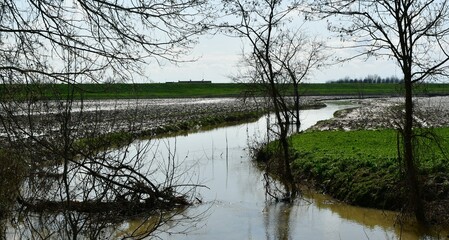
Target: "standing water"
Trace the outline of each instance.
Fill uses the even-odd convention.
[[[350,206],[334,201],[325,196],[318,194],[307,196],[291,204],[266,201],[263,178],[263,174],[254,164],[248,154],[248,144],[262,141],[266,135],[266,118],[262,118],[257,122],[222,128],[214,130],[152,141],[160,141],[155,145],[162,146],[176,146],[175,158],[181,163],[193,180],[208,188],[198,188],[198,203],[186,209],[184,215],[196,221],[178,225],[169,228],[170,223],[162,227],[162,232],[156,235],[162,239],[322,239],[432,239],[433,237],[424,235],[414,227],[402,227],[395,223],[396,214],[389,212]],[[329,104],[326,108],[315,110],[302,110],[302,130],[307,129],[318,121],[331,118],[334,112],[349,106]],[[163,159],[168,159],[168,153],[160,146],[158,151],[154,153]],[[129,223],[127,231],[133,231],[132,226],[136,224]]]

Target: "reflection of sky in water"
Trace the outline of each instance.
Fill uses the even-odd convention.
[[[183,225],[178,225],[168,231],[174,232],[182,231],[186,228],[190,229],[189,234],[158,234],[163,239],[348,239],[398,239],[397,230],[393,228],[394,220],[394,215],[375,210],[353,207],[334,202],[321,195],[317,195],[313,197],[306,196],[306,200],[297,202],[292,205],[282,204],[266,203],[262,174],[248,157],[248,141],[262,141],[266,136],[266,117],[254,123],[244,124],[181,136],[151,140],[148,157],[156,156],[148,160],[150,170],[158,170],[158,174],[153,173],[149,176],[159,182],[164,178],[162,170],[166,168],[169,157],[168,150],[172,151],[172,156],[179,167],[177,172],[182,173],[177,180],[181,183],[197,183],[205,185],[209,188],[198,188],[198,196],[202,199],[203,203],[188,208],[185,213],[191,217],[204,214],[200,222],[194,222],[195,226],[192,230],[192,222],[187,222]],[[316,110],[306,110],[301,112],[301,123],[302,129],[306,129],[320,120],[331,118],[335,111],[345,107],[341,105],[329,104],[327,108]],[[405,230],[402,236],[406,239],[419,239],[411,230]],[[138,150],[130,148],[127,156],[133,156]],[[122,228],[130,227],[137,224],[124,224]]]
[[[252,162],[248,158],[246,148],[248,139],[253,140],[266,137],[266,118],[261,118],[258,122],[230,127],[168,139],[173,145],[176,138],[177,153],[179,157],[188,156],[185,163],[197,164],[194,170],[198,171],[200,183],[207,185],[210,189],[203,188],[199,190],[205,204],[188,208],[187,213],[193,216],[203,211],[207,211],[207,216],[202,222],[198,224],[198,228],[188,234],[174,235],[159,235],[164,239],[394,239],[398,238],[392,227],[394,216],[375,210],[363,211],[363,208],[356,208],[335,203],[329,204],[324,200],[309,198],[308,201],[317,202],[311,204],[304,201],[299,201],[292,206],[281,204],[274,204],[266,203],[263,186],[263,178],[261,172],[254,167]],[[326,109],[301,111],[302,129],[308,128],[320,120],[331,118],[335,111],[345,107],[341,105],[330,104]],[[228,146],[228,157],[226,161],[226,141]],[[390,219],[386,221],[385,215],[389,215]],[[363,217],[372,220],[364,221]]]

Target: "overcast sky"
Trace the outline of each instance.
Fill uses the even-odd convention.
[[[192,80],[203,80],[219,83],[231,82],[230,75],[234,74],[238,69],[244,43],[237,38],[232,38],[220,35],[214,36],[201,36],[198,43],[194,48],[191,55],[186,58],[198,58],[196,62],[181,63],[177,66],[170,64],[160,66],[154,63],[149,65],[146,70],[149,80],[153,82],[175,82],[179,80],[185,81]],[[400,71],[393,61],[388,61],[384,59],[357,59],[341,64],[337,64],[315,71],[308,82],[313,83],[322,83],[331,80],[335,80],[346,77],[351,77],[362,78],[367,76],[376,74],[382,77],[396,76],[400,77]],[[326,44],[334,47],[342,44],[339,39],[333,39],[323,23],[312,23],[303,27],[306,33],[324,39]],[[349,50],[330,50],[329,53],[334,56],[341,54],[350,55]]]

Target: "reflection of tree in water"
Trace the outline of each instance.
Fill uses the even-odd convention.
[[[267,240],[274,239],[281,240],[285,240],[292,239],[291,232],[290,233],[291,216],[293,205],[292,203],[266,203],[269,204],[276,204],[276,207],[270,206],[266,206],[264,212],[264,218],[265,236]]]
[[[421,227],[414,222],[406,221],[401,221],[397,212],[373,209],[354,206],[338,202],[320,194],[314,194],[313,197],[315,206],[320,209],[329,209],[333,214],[337,214],[341,218],[365,226],[370,229],[374,229],[379,228],[383,230],[387,239],[391,238],[393,236],[388,236],[390,231],[395,233],[395,239],[418,239],[427,234],[431,236],[439,236],[442,234],[437,231]]]
[[[184,195],[178,195],[177,199],[180,203],[166,201],[164,206],[159,205],[163,200],[155,201],[149,206],[143,199],[129,198],[124,194],[120,195],[120,201],[114,200],[119,196],[102,196],[105,200],[99,200],[98,194],[85,199],[76,200],[67,205],[58,183],[61,179],[55,179],[56,176],[40,176],[33,176],[26,179],[22,189],[20,199],[25,199],[29,202],[20,202],[20,211],[13,212],[7,222],[12,222],[8,226],[8,235],[3,238],[8,239],[12,236],[27,239],[31,238],[40,239],[71,239],[84,238],[95,239],[102,238],[106,239],[128,237],[138,238],[150,235],[155,231],[168,231],[179,224],[192,224],[201,218],[193,216],[184,217],[185,203],[188,196],[193,196],[194,192],[185,192],[184,190],[194,190],[193,185],[182,190],[182,186],[177,186],[175,180],[183,176],[178,175],[164,182],[160,181],[161,187],[167,182],[172,194],[184,193]],[[89,181],[88,177],[84,178],[79,185],[73,187],[72,195],[77,191],[87,192],[92,190],[83,188],[88,185],[84,180]],[[166,171],[159,174],[166,175],[170,173]],[[156,173],[153,169],[151,171],[153,177]],[[156,164],[158,168],[162,168],[161,164]],[[164,224],[164,230],[158,229]],[[133,152],[132,148],[127,152]],[[149,158],[142,158],[143,161]]]
[[[92,213],[94,214],[85,213],[81,213],[73,211],[60,213],[50,213],[46,212],[38,213],[28,213],[17,216],[18,222],[13,222],[14,232],[8,234],[13,234],[20,239],[74,239],[75,234],[77,239],[120,239],[125,238],[140,239],[155,234],[159,229],[163,225],[170,219],[184,211],[184,208],[181,209],[165,213],[161,213],[161,215],[142,214],[138,215],[132,220],[127,220],[123,218],[114,219],[106,214]]]
[[[129,116],[119,122],[115,111],[88,111],[84,110],[83,97],[86,91],[79,83],[120,82],[132,81],[137,77],[147,77],[141,67],[147,67],[148,61],[178,62],[194,41],[193,36],[205,30],[208,11],[204,1],[180,1],[168,3],[156,0],[140,1],[105,1],[96,0],[84,1],[20,1],[6,0],[0,2],[0,86],[0,171],[10,169],[8,162],[24,164],[9,175],[1,175],[0,218],[7,219],[7,227],[1,232],[9,234],[6,238],[66,239],[110,237],[109,229],[114,229],[124,221],[133,218],[151,219],[150,232],[171,217],[170,210],[181,209],[189,204],[195,186],[177,184],[188,178],[179,173],[172,155],[162,163],[145,154],[150,146],[144,144],[134,148],[129,145],[134,137],[133,133],[142,128],[143,119],[138,119],[134,111],[129,111]],[[118,146],[125,146],[116,151],[111,149]],[[54,87],[57,83],[62,88]]]
[[[1,173],[10,173],[2,176],[2,185],[10,188],[8,206],[2,204],[1,212],[8,212],[12,222],[3,230],[21,238],[59,238],[76,239],[81,237],[95,239],[102,237],[113,237],[129,219],[137,219],[142,223],[131,231],[123,231],[122,236],[140,237],[148,235],[173,218],[182,219],[179,215],[190,202],[194,195],[195,186],[178,166],[174,150],[167,145],[168,157],[158,160],[156,155],[149,152],[162,150],[151,141],[140,141],[132,143],[132,137],[126,133],[102,135],[105,126],[113,130],[115,123],[113,113],[108,122],[90,121],[88,126],[81,124],[86,122],[85,118],[96,119],[96,114],[103,114],[99,111],[95,112],[71,114],[70,110],[74,104],[83,104],[71,102],[61,102],[57,108],[52,107],[40,108],[41,120],[37,122],[35,114],[28,117],[34,121],[27,121],[11,112],[12,117],[2,121],[21,127],[8,129],[17,135],[9,144],[8,157],[1,158],[2,162],[22,163],[26,166],[2,164],[7,169]],[[130,129],[138,128],[139,120],[130,118],[128,124]],[[50,123],[59,130],[48,129],[45,122]],[[10,104],[3,106],[6,111],[14,107]],[[20,133],[29,137],[19,138]],[[18,207],[11,210],[5,207]],[[18,169],[12,173],[13,166]]]
[[[133,226],[133,231],[125,230],[121,235],[125,236],[130,235],[134,237],[143,236],[150,234],[175,216],[182,220],[179,214],[183,211],[185,206],[189,204],[188,199],[194,192],[186,192],[186,189],[176,186],[176,182],[180,177],[173,172],[174,167],[159,174],[168,176],[165,180],[161,177],[157,187],[153,189],[149,187],[153,181],[144,176],[157,176],[154,166],[147,169],[142,176],[134,172],[138,170],[137,166],[149,158],[141,158],[137,159],[132,158],[126,164],[133,163],[135,168],[126,172],[127,166],[122,169],[116,165],[107,165],[112,168],[93,167],[93,163],[86,160],[84,164],[88,162],[91,169],[95,168],[96,172],[92,174],[75,164],[71,165],[68,172],[71,200],[67,201],[60,173],[61,166],[47,167],[45,176],[31,176],[25,180],[19,197],[20,211],[13,215],[14,223],[11,227],[15,230],[14,234],[27,238],[38,235],[40,239],[54,236],[74,239],[81,236],[93,239],[100,237],[111,237],[124,227],[129,219],[135,219],[139,226]],[[125,165],[125,158],[120,158],[120,165]],[[113,164],[113,158],[107,158],[108,164]],[[96,163],[106,166],[104,162]],[[128,149],[124,152],[133,152]]]

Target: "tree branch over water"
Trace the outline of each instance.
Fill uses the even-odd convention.
[[[98,238],[103,230],[130,217],[147,217],[154,214],[147,235],[176,214],[167,213],[170,209],[175,210],[189,205],[197,184],[189,182],[178,182],[183,172],[173,172],[166,176],[156,173],[158,169],[147,162],[150,157],[146,153],[151,148],[150,144],[137,145],[116,129],[123,129],[125,124],[130,132],[142,127],[143,120],[134,115],[128,116],[127,121],[119,121],[113,110],[108,112],[109,116],[104,117],[101,110],[87,111],[83,99],[75,102],[77,83],[89,83],[131,81],[137,77],[146,77],[145,67],[150,63],[180,62],[196,42],[197,36],[207,30],[206,26],[213,18],[207,1],[187,0],[164,1],[156,0],[131,1],[90,0],[84,1],[6,0],[0,2],[0,79],[2,86],[0,121],[3,128],[0,155],[7,149],[19,155],[26,166],[18,176],[29,176],[17,179],[17,189],[14,193],[21,205],[29,210],[20,212],[18,218],[25,219],[17,225],[26,226],[23,232],[17,229],[19,235],[28,238],[37,234],[56,234],[62,238],[75,239],[82,237]],[[39,225],[40,221],[33,218],[33,211],[41,211],[47,224]],[[66,88],[60,92],[43,83],[61,84]],[[115,145],[114,137],[128,139],[122,147]],[[179,171],[171,160],[167,171]],[[117,134],[104,137],[111,132]]]

